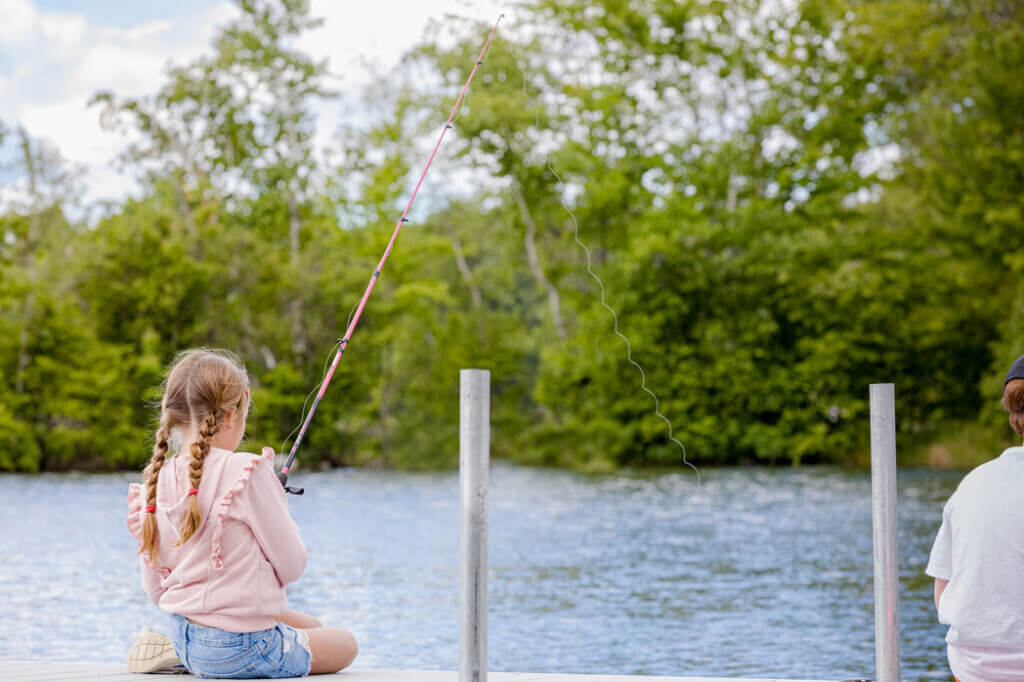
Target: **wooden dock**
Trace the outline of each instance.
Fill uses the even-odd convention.
[[[28,661],[0,661],[0,680],[7,682],[43,682],[58,681],[65,682],[95,680],[102,682],[169,682],[197,679],[190,675],[156,674],[131,674],[124,665],[105,663],[59,663]],[[595,675],[490,672],[488,676],[489,682],[826,682],[818,680],[788,680],[762,678],[756,679],[649,676]],[[458,682],[458,671],[410,671],[353,669],[332,675],[318,675],[312,680],[335,680],[347,682]]]

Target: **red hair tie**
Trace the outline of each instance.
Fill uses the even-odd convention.
[[[187,494],[187,496],[192,495],[197,495],[199,491],[198,490],[197,488],[190,488]]]
[[[147,505],[145,508],[145,513],[149,514],[150,513],[155,513],[156,507],[155,505]]]

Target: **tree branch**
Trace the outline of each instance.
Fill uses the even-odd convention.
[[[535,238],[537,227],[518,183],[514,181],[512,185],[512,193],[517,205],[522,219],[526,228],[525,240],[525,246],[529,265],[534,277],[547,293],[549,306],[556,332],[560,340],[565,341],[567,337],[560,310],[560,298],[556,288],[546,277],[540,264],[535,245]]]

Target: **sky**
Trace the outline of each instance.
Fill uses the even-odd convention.
[[[183,64],[208,51],[217,27],[229,20],[237,10],[227,0],[178,0],[158,3],[135,0],[0,0],[0,119],[9,126],[23,125],[31,135],[51,141],[66,158],[85,167],[86,201],[121,200],[135,189],[134,179],[118,172],[112,162],[121,147],[116,135],[101,130],[98,109],[86,105],[96,91],[109,90],[122,97],[150,94],[159,88],[168,64]],[[349,0],[312,0],[312,14],[325,20],[323,27],[307,35],[299,46],[316,58],[328,58],[335,89],[354,90],[367,81],[365,62],[381,73],[396,64],[404,50],[420,41],[431,20],[441,20],[449,13],[493,22],[509,3],[498,0],[374,0],[365,3]],[[320,111],[319,131],[330,134],[344,117],[341,103],[326,106]]]

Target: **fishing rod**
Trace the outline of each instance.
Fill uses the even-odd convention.
[[[443,128],[404,210],[396,225],[384,252],[371,277],[363,295],[343,337],[338,342],[338,346],[329,370],[322,381],[316,396],[293,444],[287,459],[278,476],[286,492],[298,495],[303,494],[304,489],[287,485],[288,475],[304,436],[321,400],[348,345],[375,285],[381,274],[384,264],[391,252],[402,226],[408,221],[408,215],[418,192],[447,131],[453,127],[453,122],[459,110],[472,79],[481,65],[499,24],[504,15],[501,14],[491,30],[471,71]]]

